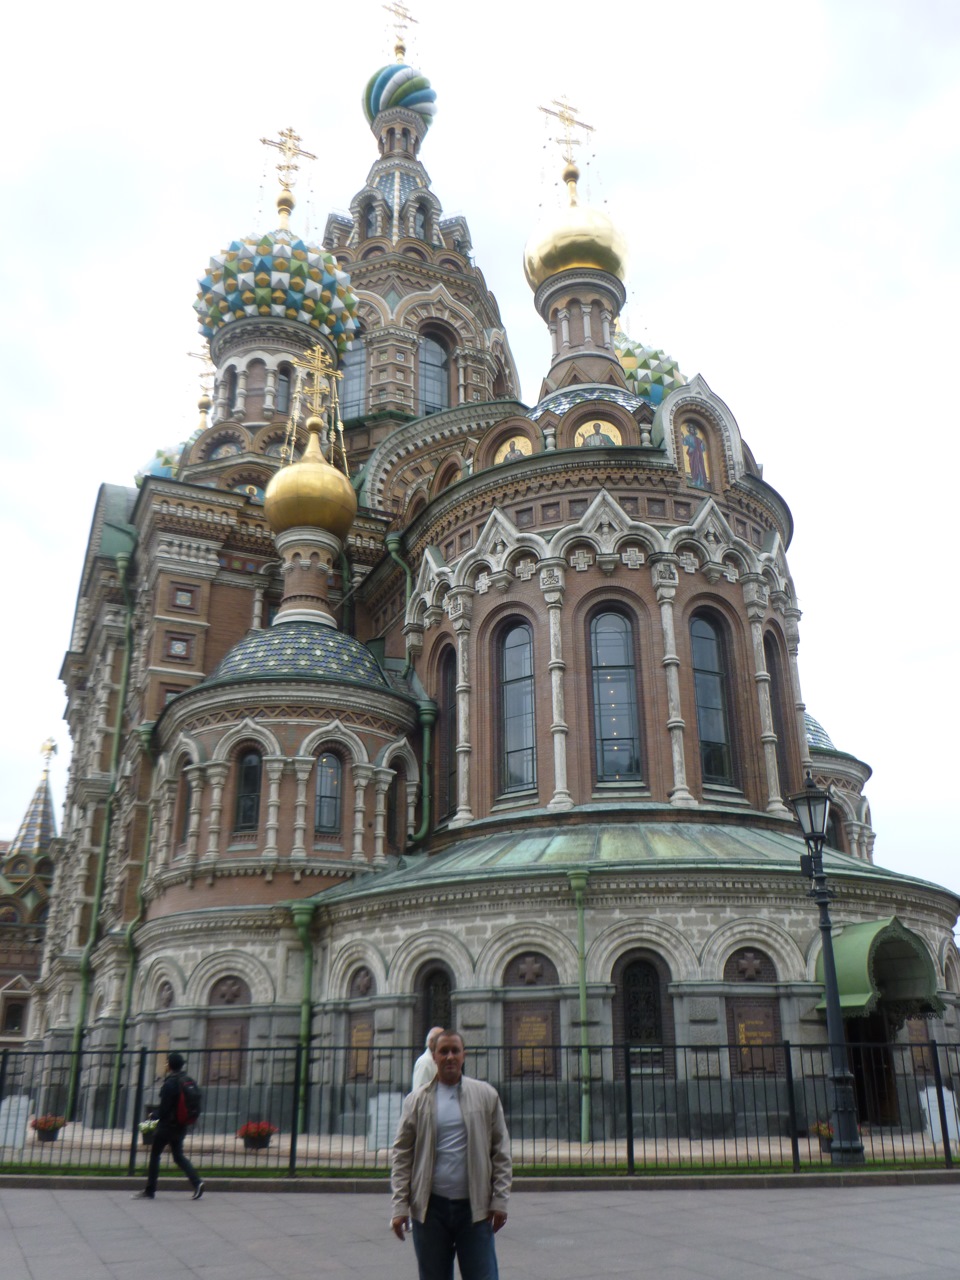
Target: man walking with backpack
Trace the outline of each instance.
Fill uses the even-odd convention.
[[[194,1123],[199,1113],[200,1092],[196,1084],[184,1071],[185,1061],[182,1055],[172,1051],[168,1056],[168,1071],[161,1086],[157,1119],[158,1123],[154,1135],[148,1167],[147,1187],[135,1195],[133,1199],[153,1199],[157,1189],[160,1159],[164,1148],[169,1145],[173,1160],[186,1176],[193,1188],[193,1199],[198,1201],[203,1196],[204,1184],[183,1150],[183,1141],[189,1125]]]

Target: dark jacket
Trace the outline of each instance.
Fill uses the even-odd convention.
[[[177,1120],[177,1108],[185,1072],[169,1072],[165,1077],[160,1090],[159,1104],[157,1109],[158,1127],[168,1132],[177,1132],[182,1131],[183,1127]]]

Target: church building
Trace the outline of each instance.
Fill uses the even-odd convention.
[[[799,677],[800,612],[786,557],[794,528],[787,501],[763,475],[719,388],[622,332],[626,245],[610,218],[582,202],[571,147],[564,160],[565,203],[529,234],[522,265],[552,351],[535,405],[523,404],[503,317],[475,259],[467,220],[446,215],[421,159],[435,117],[435,91],[400,48],[363,91],[373,161],[346,214],[330,214],[320,245],[299,237],[291,181],[301,139],[282,133],[277,225],[227,240],[202,271],[195,306],[215,371],[196,434],[175,450],[161,450],[134,487],[102,486],[96,500],[63,676],[73,755],[32,1038],[49,1047],[241,1050],[258,1046],[417,1046],[435,1022],[461,1028],[470,1046],[503,1046],[505,1076],[563,1072],[550,1045],[625,1045],[637,1073],[667,1072],[671,1046],[737,1046],[762,1052],[721,1057],[723,1079],[771,1066],[765,1045],[825,1043],[818,920],[799,870],[804,845],[787,799],[810,776],[830,794],[828,871],[848,1042],[883,1046],[929,1036],[957,1041],[960,963],[953,937],[958,895],[874,864],[867,764],[839,748],[806,710]],[[898,1091],[866,1081],[857,1100],[890,1116]],[[215,1058],[226,1075],[245,1069],[229,1052]]]

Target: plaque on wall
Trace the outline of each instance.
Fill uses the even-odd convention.
[[[555,1076],[555,1008],[548,1004],[525,1004],[512,1009],[509,1018],[509,1042],[511,1046],[511,1075],[515,1077],[524,1075]]]
[[[739,1060],[740,1073],[765,1072],[774,1073],[776,1069],[776,1046],[778,1042],[775,1007],[772,1003],[736,1001],[734,1007],[734,1027]]]
[[[374,1036],[374,1029],[372,1019],[366,1018],[351,1019],[350,1034],[350,1050],[347,1074],[349,1079],[368,1078],[372,1077],[372,1048]]]

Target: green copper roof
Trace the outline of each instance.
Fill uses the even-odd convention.
[[[326,892],[324,900],[477,879],[556,873],[579,867],[598,872],[634,869],[638,874],[697,870],[788,873],[796,877],[798,895],[803,891],[798,860],[805,847],[799,835],[764,828],[706,822],[659,822],[638,811],[635,821],[504,830],[464,838],[437,855],[408,857],[399,869]],[[934,887],[829,849],[824,852],[824,862],[830,878],[870,880],[887,885]]]
[[[844,925],[834,931],[833,945],[842,1014],[853,1017],[869,1014],[882,998],[886,1007],[896,1006],[905,1012],[942,1014],[945,1006],[937,994],[937,981],[933,963],[922,940],[894,916],[865,923]],[[823,981],[822,953],[817,960],[816,974],[818,981]],[[826,1008],[822,1000],[818,1008]]]

